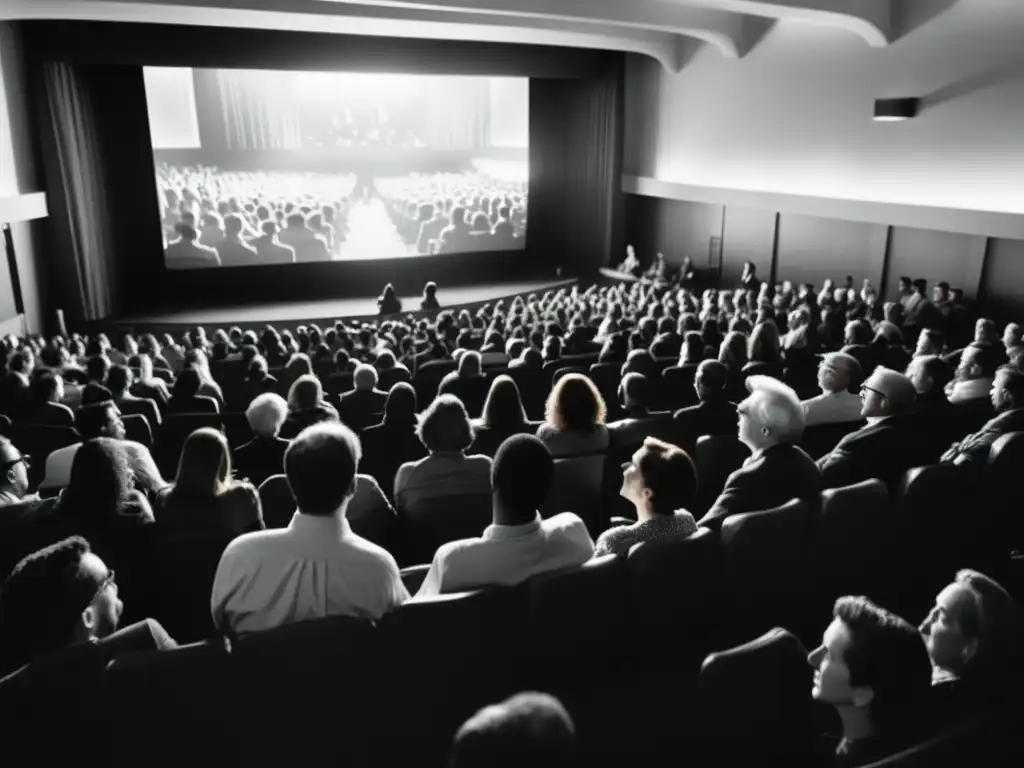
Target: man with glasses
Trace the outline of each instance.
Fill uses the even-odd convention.
[[[34,494],[28,494],[29,484],[28,472],[29,468],[29,457],[24,455],[7,439],[0,437],[0,462],[3,474],[0,478],[0,508],[21,503],[38,500],[38,496]]]
[[[843,437],[834,450],[817,461],[827,488],[834,488],[854,484],[868,479],[879,478],[893,491],[906,470],[920,464],[925,452],[925,440],[916,420],[915,401],[917,392],[909,377],[879,365],[861,388],[862,408],[861,416],[869,421],[866,426]]]
[[[801,404],[805,419],[805,426],[855,422],[861,421],[862,404],[859,395],[849,390],[858,386],[862,376],[860,363],[854,356],[840,352],[826,354],[821,361],[818,372],[818,384],[822,394],[804,401]]]

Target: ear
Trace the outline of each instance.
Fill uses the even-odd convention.
[[[761,433],[765,436],[767,437],[770,433],[770,429],[767,427],[762,427],[761,429]]]
[[[866,707],[872,703],[874,696],[874,690],[869,686],[863,687],[856,687],[852,689],[853,693],[852,700],[854,706],[859,707]]]
[[[978,647],[978,641],[976,638],[968,641],[964,646],[961,652],[962,660],[965,664],[971,661],[977,653]]]
[[[90,632],[95,628],[96,622],[95,610],[92,604],[91,604],[81,612],[81,620],[84,627]]]

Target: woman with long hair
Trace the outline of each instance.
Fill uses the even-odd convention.
[[[382,316],[396,314],[402,312],[402,307],[401,302],[398,298],[393,284],[388,283],[384,288],[380,296],[377,301],[378,310],[378,314]]]
[[[553,387],[546,403],[545,422],[537,429],[537,437],[545,443],[554,456],[570,456],[597,453],[607,450],[609,443],[609,433],[604,424],[607,411],[605,402],[596,386],[589,377],[578,373],[570,373],[558,380]]]
[[[157,405],[161,412],[166,412],[171,395],[165,381],[154,376],[154,362],[148,353],[141,353],[128,358],[128,365],[137,371],[134,382],[131,388],[131,393],[137,396],[152,399]]]
[[[237,535],[264,528],[260,500],[256,488],[248,482],[235,480],[232,473],[231,455],[225,436],[214,428],[204,427],[193,431],[183,445],[175,481],[158,496],[159,526],[175,533],[224,533]]]
[[[216,400],[221,409],[224,405],[224,397],[220,385],[214,380],[206,354],[199,348],[189,349],[185,354],[184,365],[185,370],[195,370],[199,373],[201,382],[198,394],[202,396],[210,397]]]
[[[427,452],[417,434],[417,396],[412,384],[401,382],[393,385],[387,395],[382,423],[363,429],[360,436],[363,452],[359,468],[361,472],[372,475],[390,500],[393,495],[395,473],[402,464],[423,458]]]
[[[527,433],[532,431],[525,412],[518,387],[510,376],[502,374],[496,377],[492,382],[483,407],[481,418],[473,420],[474,441],[470,449],[470,453],[478,453],[493,457],[498,448],[504,440],[515,434]]]
[[[200,395],[202,383],[201,375],[196,369],[186,368],[179,373],[175,380],[167,408],[169,413],[219,413],[219,404],[214,398]]]

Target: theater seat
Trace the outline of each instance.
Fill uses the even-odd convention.
[[[53,452],[70,445],[80,442],[80,437],[76,429],[71,427],[15,424],[11,429],[10,439],[22,454],[31,455],[32,461],[29,472],[30,487],[36,487],[44,478],[47,457]]]
[[[799,445],[810,457],[816,460],[830,453],[838,444],[842,438],[864,426],[866,422],[861,421],[815,425],[806,428],[800,441]]]
[[[125,429],[125,439],[139,443],[151,449],[153,443],[153,438],[151,428],[145,416],[138,414],[132,415],[122,415],[122,419]]]
[[[402,565],[416,565],[431,562],[437,549],[443,544],[461,539],[479,537],[492,521],[492,500],[490,496],[478,495],[462,495],[458,496],[441,496],[417,502],[414,509],[398,508],[399,546],[399,560]]]
[[[687,762],[693,765],[744,768],[752,766],[820,766],[814,724],[812,692],[813,672],[807,661],[807,650],[796,636],[783,628],[777,627],[747,643],[709,655],[704,661],[692,695]]]
[[[176,473],[182,448],[189,435],[194,431],[203,427],[210,427],[218,430],[222,429],[223,420],[221,414],[212,413],[206,414],[183,413],[166,415],[161,425],[156,441],[156,451],[154,457],[163,477],[173,477]]]
[[[994,523],[998,540],[1003,542],[1003,550],[1007,552],[1024,550],[1024,485],[1020,481],[1020,473],[1024,465],[1024,432],[1014,432],[1000,436],[991,447],[985,471],[985,485],[988,490],[986,502],[994,506]]]
[[[732,636],[747,636],[761,632],[772,625],[782,625],[799,634],[802,629],[808,612],[809,580],[806,569],[806,541],[809,512],[805,503],[796,498],[786,504],[769,510],[733,515],[724,520],[720,534],[724,578],[730,613],[726,625]]]
[[[602,496],[606,457],[605,453],[559,458],[554,459],[554,472],[550,491],[541,509],[541,514],[545,518],[567,511],[574,512],[584,521],[592,538],[596,538],[605,528],[607,516],[602,509]]]
[[[700,519],[710,508],[721,493],[730,474],[741,467],[743,463],[750,455],[749,448],[734,437],[722,435],[706,435],[698,438],[695,445],[693,457],[698,479],[698,494],[692,511],[696,519]]]

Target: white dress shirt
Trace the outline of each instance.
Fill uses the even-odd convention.
[[[287,528],[247,533],[233,540],[222,555],[212,588],[211,609],[215,627],[239,634],[267,630],[287,624],[331,616],[345,615],[377,620],[409,598],[394,558],[385,550],[353,533],[342,512],[330,517],[307,515],[296,512]]]
[[[802,401],[801,405],[805,418],[805,426],[826,424],[857,422],[863,420],[862,412],[863,402],[859,394],[854,394],[846,391],[835,393],[824,394]]]
[[[462,591],[483,586],[513,586],[536,574],[582,564],[592,557],[594,544],[582,520],[574,513],[564,512],[543,521],[539,514],[529,523],[521,525],[489,525],[481,537],[450,542],[439,547],[417,597]]]

